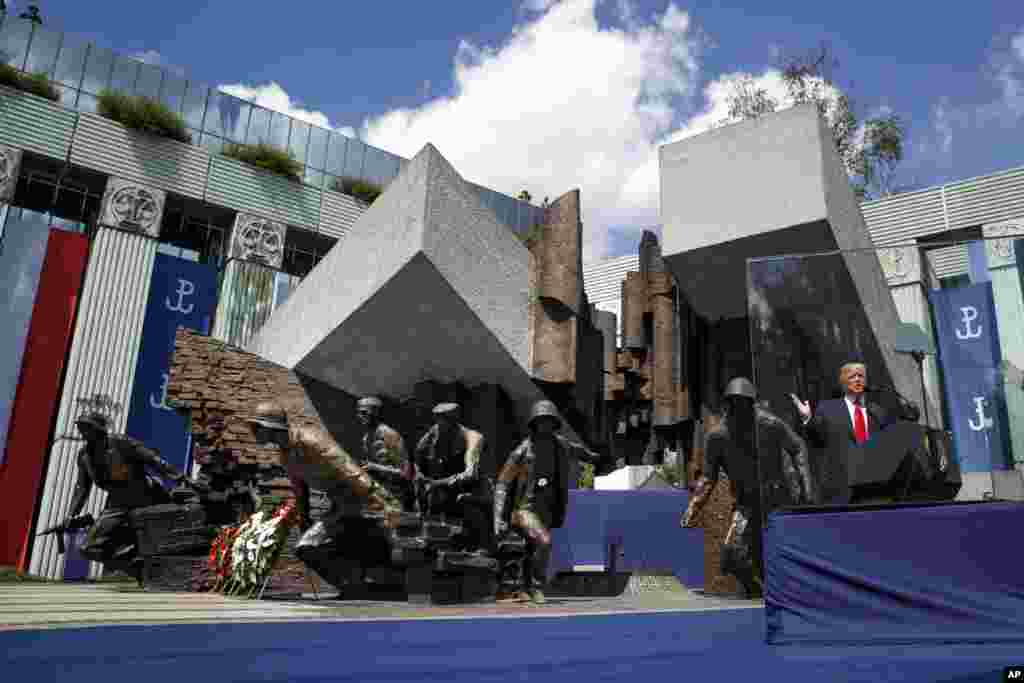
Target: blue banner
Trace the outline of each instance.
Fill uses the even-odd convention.
[[[1007,416],[1001,364],[1002,359],[991,283],[982,283],[958,288],[929,292],[937,335],[939,360],[943,373],[944,390],[955,448],[962,472],[988,472],[1010,469]]]
[[[189,440],[185,418],[168,407],[166,392],[169,368],[177,327],[183,327],[207,334],[215,310],[217,294],[217,272],[215,267],[186,260],[164,254],[157,254],[151,282],[126,429],[128,435],[159,451],[162,458],[184,471],[188,464]]]

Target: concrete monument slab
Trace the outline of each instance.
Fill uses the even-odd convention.
[[[660,148],[661,203],[664,257],[697,314],[712,320],[745,318],[747,314],[746,271],[748,258],[842,250],[865,250],[841,255],[854,285],[850,296],[858,298],[895,385],[901,392],[912,396],[918,374],[911,360],[892,351],[891,335],[899,320],[880,262],[828,129],[813,105],[804,105],[717,129]]]
[[[271,361],[355,395],[378,394],[397,397],[411,395],[417,382],[429,379],[443,382],[500,383],[519,408],[543,396],[531,379],[529,334],[530,256],[526,247],[481,202],[469,186],[432,145],[427,144],[356,223],[344,241],[335,247],[276,311],[246,349]]]

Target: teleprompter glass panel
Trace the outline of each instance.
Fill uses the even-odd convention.
[[[41,27],[37,27],[33,35],[25,67],[25,71],[29,73],[43,73],[51,77],[58,55],[62,38],[62,33]]]
[[[1000,330],[1016,324],[998,313],[991,282],[946,290],[923,288],[916,284],[926,275],[927,265],[901,269],[898,286],[887,286],[882,273],[920,261],[913,248],[906,252],[890,249],[754,259],[748,262],[748,303],[753,373],[761,410],[772,417],[757,420],[757,447],[762,514],[798,505],[892,504],[901,502],[950,500],[964,484],[961,473],[1006,471],[1012,467],[1012,399],[999,341]],[[962,314],[965,308],[976,312],[973,346],[964,346]],[[797,435],[808,455],[800,456],[781,424]],[[929,308],[934,325],[919,318],[922,305]]]

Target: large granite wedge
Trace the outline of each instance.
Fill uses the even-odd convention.
[[[747,258],[859,249],[835,257],[831,262],[847,269],[849,286],[842,301],[820,301],[823,313],[840,305],[851,305],[873,335],[875,346],[896,388],[911,397],[919,380],[912,361],[892,351],[892,334],[900,320],[865,223],[826,124],[813,105],[804,105],[711,131],[660,148],[661,208],[663,227],[663,256],[696,312],[709,320],[736,319],[747,317]]]
[[[529,251],[480,201],[475,193],[432,145],[427,145],[359,219],[349,234],[319,264],[274,314],[246,349],[274,362],[352,394],[381,394],[394,397],[410,396],[418,380],[501,384],[518,406],[543,397],[531,379],[529,333]]]

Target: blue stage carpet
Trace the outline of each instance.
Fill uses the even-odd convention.
[[[72,680],[147,683],[196,683],[200,681],[469,681],[585,681],[596,680],[653,681],[827,681],[831,682],[924,681],[960,683],[1002,680],[1003,667],[1024,662],[1021,645],[951,645],[863,647],[770,646],[764,643],[764,614],[762,609],[731,609],[719,611],[545,618],[187,625],[0,632],[0,651],[4,652],[3,681],[31,683]]]

